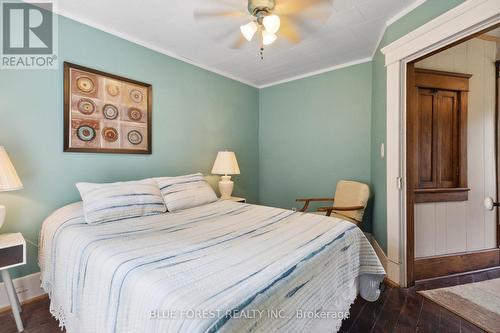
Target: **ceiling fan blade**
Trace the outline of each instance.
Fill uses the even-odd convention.
[[[278,33],[280,35],[287,39],[292,43],[296,44],[300,42],[302,38],[299,33],[294,24],[289,18],[285,17],[281,18],[281,27]]]
[[[222,6],[220,5],[225,6],[237,9],[245,8],[246,4],[245,2],[242,8],[242,1],[240,0],[203,0],[203,2],[208,3],[206,2],[211,2],[214,4],[205,4],[211,7],[215,6],[213,5]]]
[[[211,18],[224,17],[228,17],[239,18],[245,16],[246,14],[242,12],[236,11],[195,11],[193,15],[196,19],[204,19]]]
[[[301,17],[296,16],[290,17],[285,18],[290,21],[293,25],[301,31],[302,31],[304,36],[306,35],[310,35],[315,33],[322,27],[317,24],[315,24],[310,20],[301,18]]]
[[[330,17],[332,10],[333,12],[332,0],[279,0],[274,11],[277,15],[289,15],[311,11],[326,12]]]
[[[233,49],[239,49],[246,45],[247,41],[240,33],[239,36],[239,37],[236,42],[229,46]]]

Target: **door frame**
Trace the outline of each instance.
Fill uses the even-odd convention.
[[[414,211],[409,206],[406,190],[408,185],[406,159],[406,116],[407,64],[418,59],[439,51],[444,47],[455,44],[472,35],[479,33],[500,22],[500,0],[468,0],[383,48],[381,52],[385,55],[385,62],[387,74],[387,202],[387,251],[388,263],[387,270],[388,278],[402,286],[407,286],[415,281],[413,268],[414,254],[413,217],[407,214]]]

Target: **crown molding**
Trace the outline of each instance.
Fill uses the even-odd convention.
[[[374,58],[378,50],[379,50],[380,44],[389,26],[408,14],[415,9],[427,1],[428,0],[416,0],[408,6],[398,13],[387,20],[385,23],[384,29],[382,31],[379,37],[375,48],[372,53],[372,59]]]
[[[56,14],[70,19],[83,24],[102,31],[120,38],[135,44],[146,48],[165,55],[178,60],[227,78],[231,79],[255,88],[260,88],[255,84],[220,70],[211,67],[182,56],[171,51],[154,45],[137,38],[136,38],[100,24],[88,19],[68,12],[55,6],[52,11]]]
[[[318,70],[291,77],[286,79],[279,80],[268,84],[260,85],[258,89],[262,89],[281,84],[302,79],[305,78],[317,75],[347,67],[372,61],[372,57],[364,58],[348,62],[333,66]]]
[[[174,52],[147,42],[140,39],[121,32],[101,24],[99,24],[89,19],[69,12],[56,6],[53,9],[54,13],[59,15],[107,33],[135,44],[197,67],[227,78],[258,89],[262,89],[281,84],[313,76],[335,70],[367,62],[372,61],[379,47],[381,41],[388,27],[395,22],[428,0],[416,0],[404,9],[385,22],[385,26],[370,57],[355,60],[294,76],[284,79],[261,85],[248,81],[231,74],[182,56]],[[27,3],[31,0],[25,0]]]
[[[386,28],[394,23],[398,20],[406,15],[427,1],[428,0],[416,0],[401,11],[396,14],[387,20],[385,24]]]

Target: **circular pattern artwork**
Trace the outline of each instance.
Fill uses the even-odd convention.
[[[102,135],[105,141],[109,142],[113,142],[117,141],[118,137],[118,133],[116,129],[111,127],[107,127],[102,130]]]
[[[91,141],[95,138],[96,134],[95,130],[91,127],[87,125],[83,125],[79,127],[78,126],[76,133],[78,138],[83,141],[87,142]]]
[[[76,83],[77,86],[79,90],[85,93],[90,93],[95,89],[95,85],[91,78],[86,76],[81,76],[77,78]]]
[[[109,95],[113,97],[117,97],[120,91],[120,90],[118,86],[114,84],[110,84],[106,86],[106,90]]]
[[[128,116],[130,120],[135,121],[140,121],[142,118],[142,113],[139,109],[135,108],[130,108],[128,111]]]
[[[140,103],[143,101],[144,97],[143,93],[140,90],[136,89],[132,89],[129,94],[131,100],[136,103]]]
[[[138,145],[142,143],[143,139],[142,135],[139,131],[135,130],[133,130],[128,133],[127,138],[130,143],[134,145]]]
[[[117,118],[119,113],[118,108],[115,106],[111,104],[105,104],[103,108],[103,114],[105,118],[109,120],[113,120]]]
[[[90,115],[94,113],[96,109],[96,107],[95,103],[91,100],[86,98],[83,98],[79,100],[77,106],[78,109],[81,113],[86,115]]]

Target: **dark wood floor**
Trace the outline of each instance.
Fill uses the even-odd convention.
[[[433,289],[486,280],[500,277],[500,269],[482,272],[418,283],[414,287],[406,289],[396,288],[386,288],[377,302],[370,303],[358,298],[351,308],[349,319],[345,320],[339,332],[429,332],[433,333],[442,332],[484,332],[478,328],[442,307],[419,295],[416,291]]]
[[[351,308],[351,317],[344,321],[340,332],[429,332],[433,333],[440,332],[483,332],[483,331],[452,313],[419,295],[416,291],[432,289],[486,280],[500,277],[500,269],[436,280],[418,284],[414,287],[407,289],[386,287],[377,302],[371,303],[358,298]],[[26,328],[24,332],[35,333],[52,333],[61,332],[56,320],[52,318],[49,312],[49,302],[46,298],[23,305],[22,317]],[[13,333],[17,331],[14,320],[10,312],[0,313],[0,333]]]

